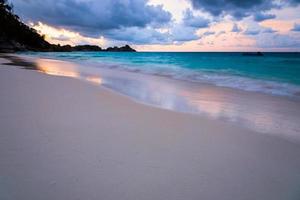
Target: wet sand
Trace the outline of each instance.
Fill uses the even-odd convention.
[[[124,96],[117,94],[98,86],[67,77],[50,76],[31,70],[25,70],[14,66],[1,64],[0,71],[0,190],[0,200],[13,199],[104,199],[126,199],[153,200],[166,199],[179,200],[184,199],[263,200],[268,199],[277,200],[300,199],[300,145],[270,135],[258,133],[233,124],[196,115],[180,113],[139,104]]]

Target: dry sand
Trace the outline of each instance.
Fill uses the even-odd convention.
[[[139,104],[125,97],[102,88],[70,78],[50,76],[33,71],[0,64],[0,200],[73,200],[77,199],[88,200],[243,200],[300,200],[300,146],[270,135],[266,135],[247,130],[229,123],[204,118],[204,117],[165,110]]]

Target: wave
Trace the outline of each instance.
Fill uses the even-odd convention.
[[[103,62],[100,64],[96,65],[96,67],[122,70],[137,73],[166,77],[178,80],[200,83],[206,83],[216,85],[216,86],[232,88],[246,91],[257,92],[274,95],[283,96],[295,97],[300,98],[300,86],[289,83],[258,79],[251,78],[236,74],[231,71],[226,70],[210,71],[188,69],[172,65],[148,65],[140,66],[130,65],[126,65],[119,63],[112,63],[106,62],[103,66]]]
[[[236,66],[242,63],[230,63],[236,67],[210,68],[206,69],[202,67],[197,67],[197,63],[193,63],[192,67],[180,66],[184,63],[189,62],[189,60],[185,60],[181,62],[174,62],[180,58],[166,57],[162,57],[152,56],[146,59],[142,56],[138,58],[134,58],[121,54],[115,54],[111,57],[106,54],[97,54],[90,52],[85,53],[77,52],[75,53],[32,53],[29,55],[36,56],[69,61],[81,63],[84,67],[86,63],[97,68],[104,68],[115,69],[151,75],[168,77],[173,79],[199,83],[209,83],[218,86],[238,89],[246,91],[257,92],[274,95],[285,96],[300,98],[300,86],[293,83],[286,82],[286,80],[276,79],[265,79],[258,77],[249,76],[244,70],[243,74],[240,68],[244,68],[244,66]],[[260,69],[254,65],[246,66],[253,69],[255,66],[258,71]],[[293,77],[297,76],[297,71]],[[257,74],[257,76],[262,76],[261,74]]]

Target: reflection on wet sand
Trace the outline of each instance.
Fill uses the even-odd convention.
[[[204,89],[199,92],[185,91],[181,94],[186,97],[188,104],[195,107],[199,113],[205,114],[217,119],[225,119],[234,122],[238,122],[246,126],[251,128],[251,127],[260,132],[277,132],[276,128],[276,124],[282,123],[282,120],[286,121],[282,124],[286,123],[288,124],[290,123],[285,119],[281,119],[278,113],[272,112],[272,106],[268,109],[261,109],[261,106],[249,106],[249,102],[246,98],[241,101],[244,103],[237,103],[238,100],[230,93],[231,97],[228,97],[229,94],[223,94],[225,93]],[[206,95],[201,95],[204,93]],[[239,101],[241,100],[239,97]],[[256,103],[259,104],[259,102]]]
[[[74,66],[63,63],[62,62],[63,68],[60,64],[59,66],[59,62],[43,59],[39,59],[38,61],[37,59],[37,70],[41,72],[49,75],[62,76],[68,77],[79,78],[80,76],[79,72],[78,71]]]
[[[38,71],[49,75],[60,76],[75,78],[83,80],[85,80],[94,84],[100,85],[102,84],[102,80],[100,76],[98,75],[83,75],[78,69],[75,65],[65,62],[56,61],[44,59],[38,59],[36,65],[37,63],[37,69]]]
[[[104,76],[105,81],[104,86],[108,87],[123,94],[127,95],[141,102],[167,109],[183,112],[201,114],[213,118],[233,122],[238,125],[243,126],[262,133],[274,134],[292,140],[296,140],[300,141],[300,135],[299,137],[300,127],[298,121],[300,117],[300,102],[278,97],[255,93],[238,91],[219,87],[187,83],[149,76],[126,73],[121,76],[116,77],[116,73],[110,73],[109,78]]]
[[[209,89],[202,89],[202,90],[198,92],[185,90],[181,91],[180,95],[186,98],[187,103],[192,106],[199,112],[205,113],[215,118],[222,116],[222,113],[227,112],[231,110],[231,109],[227,107],[230,105],[225,105],[226,101],[224,101],[224,96],[221,94],[216,92]]]

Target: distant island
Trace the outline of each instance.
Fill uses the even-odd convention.
[[[61,45],[51,44],[45,40],[45,36],[38,33],[35,29],[31,28],[21,21],[19,17],[12,12],[12,5],[8,4],[7,0],[0,0],[0,22],[1,26],[0,31],[0,52],[9,53],[20,51],[32,51],[55,52],[61,52],[84,51],[98,51],[121,52],[135,52],[136,50],[127,45],[120,47],[109,47],[106,49],[102,49],[101,47],[94,45],[80,45],[76,46],[66,45]]]
[[[265,55],[261,52],[245,52],[241,54],[244,56],[263,56]]]
[[[127,45],[120,47],[109,47],[105,49],[103,49],[100,47],[96,45],[79,45],[75,46],[67,45],[60,46],[62,45],[55,45],[51,44],[49,45],[51,46],[44,51],[60,52],[64,52],[83,51],[99,51],[118,52],[136,52],[136,50],[135,50],[128,45]]]

